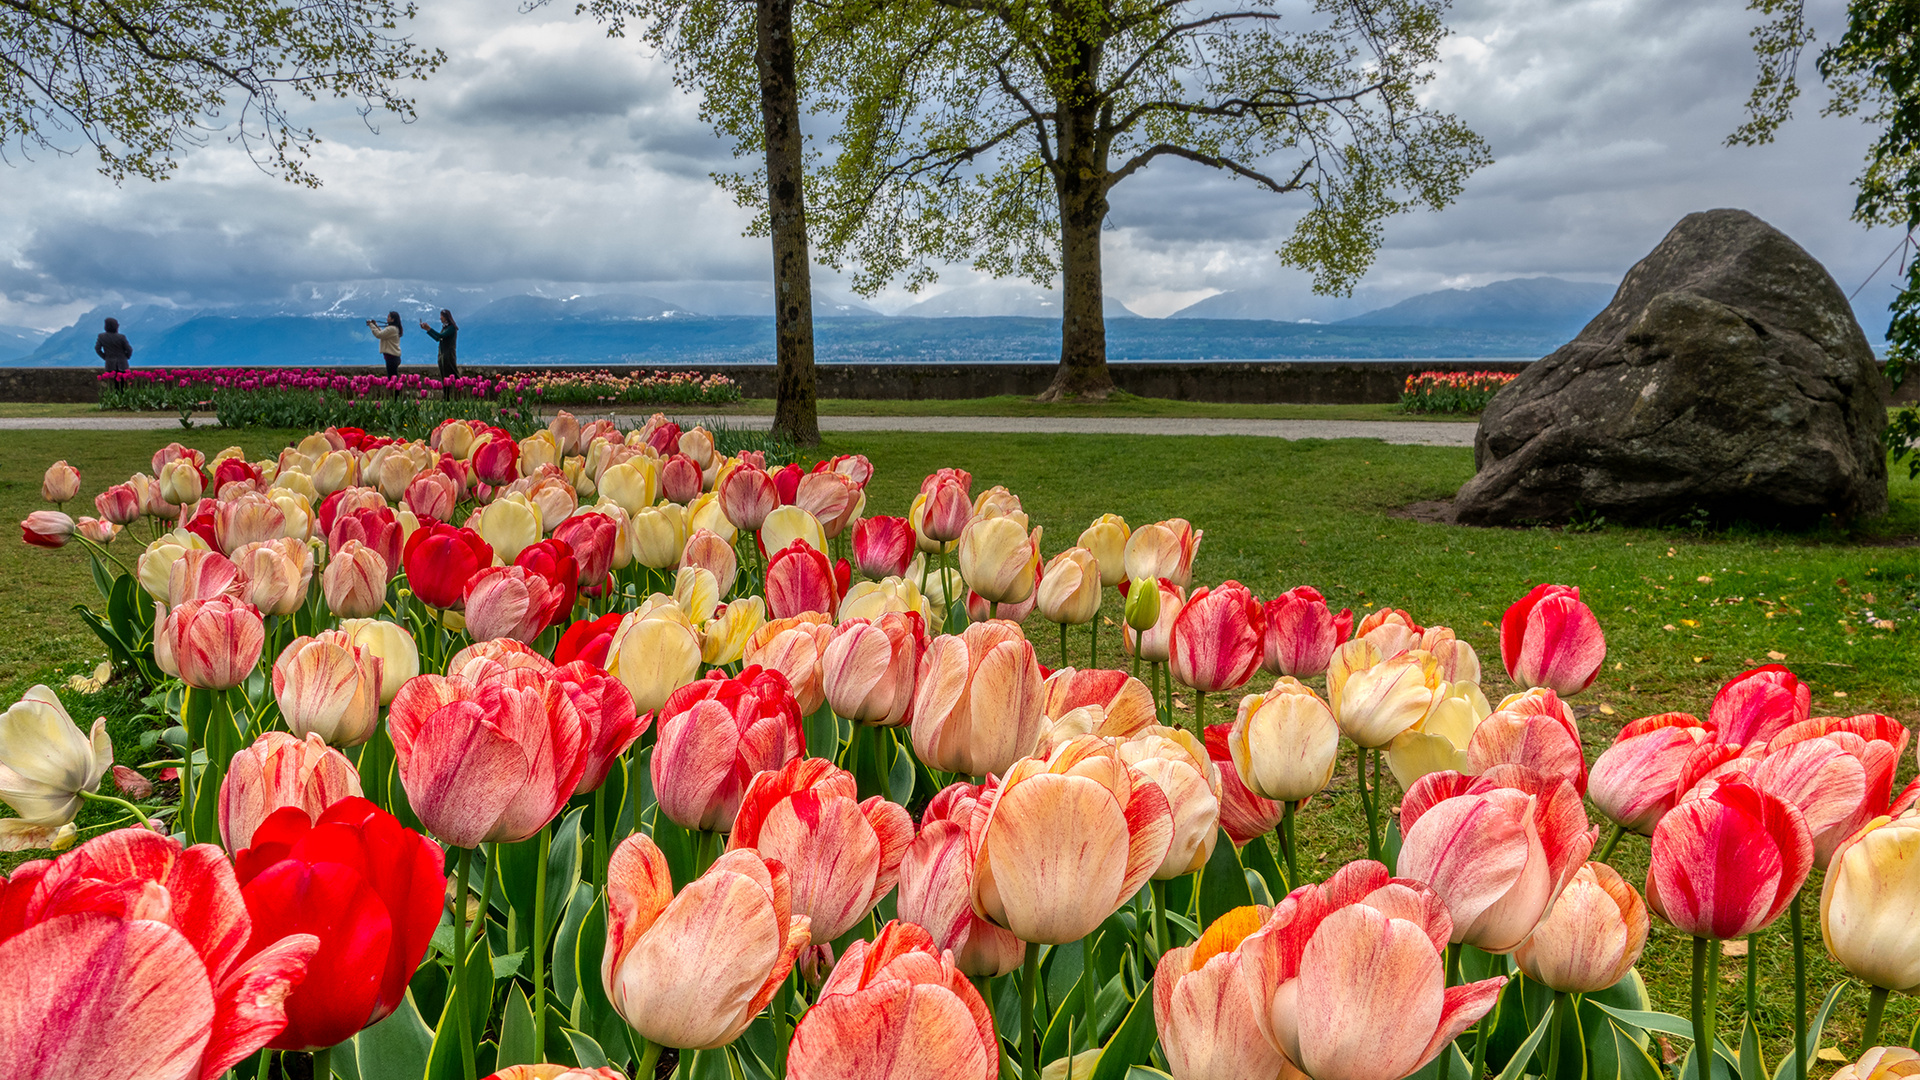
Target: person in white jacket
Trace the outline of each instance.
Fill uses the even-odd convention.
[[[398,311],[389,311],[387,323],[383,325],[370,318],[366,323],[379,342],[380,353],[388,376],[398,375],[401,358],[400,338],[403,332]]]

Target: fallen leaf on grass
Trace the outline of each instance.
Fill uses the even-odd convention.
[[[1689,619],[1681,619],[1679,624],[1692,628],[1697,628],[1700,624],[1697,620]]]
[[[1677,627],[1672,624],[1667,624],[1662,627],[1663,630],[1671,632],[1677,631]]]
[[[1721,953],[1723,957],[1736,958],[1745,958],[1749,952],[1749,942],[1745,939],[1728,939],[1721,942]]]
[[[1713,578],[1709,575],[1701,575],[1696,578],[1697,583],[1708,584],[1712,584]]]
[[[1766,656],[1773,661],[1785,661],[1787,658],[1786,654],[1775,650],[1769,650]]]
[[[1604,715],[1610,716],[1615,715],[1616,710],[1614,710],[1610,705],[1604,704],[1599,705],[1599,712]]]
[[[1816,1054],[1816,1059],[1820,1061],[1837,1062],[1846,1062],[1848,1058],[1836,1047],[1821,1047]]]
[[[1670,1065],[1681,1061],[1681,1056],[1666,1036],[1657,1036],[1656,1040],[1659,1047],[1662,1063]]]

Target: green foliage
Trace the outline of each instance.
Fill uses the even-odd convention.
[[[180,153],[206,144],[223,124],[260,166],[297,184],[319,186],[305,161],[319,137],[288,114],[289,101],[334,98],[354,102],[363,116],[384,112],[411,121],[415,103],[398,91],[400,82],[423,79],[444,61],[444,52],[422,48],[395,30],[415,15],[415,5],[387,0],[317,0],[296,5],[257,4],[242,0],[18,0],[7,5],[6,29],[0,33],[0,154],[9,144],[24,157],[43,149],[70,150],[63,140],[76,136],[94,146],[107,177],[163,179],[177,168]]]
[[[1400,410],[1407,413],[1468,414],[1482,412],[1498,392],[1517,377],[1516,373],[1487,371],[1473,372],[1446,372],[1428,371],[1409,376],[1403,388]]]

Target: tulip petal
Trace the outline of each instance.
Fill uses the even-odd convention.
[[[847,1080],[942,1080],[966,1078],[989,1080],[998,1075],[998,1062],[983,1046],[969,1010],[958,996],[942,987],[893,980],[867,987],[863,993],[826,996],[807,1014],[805,1023],[797,1028],[787,1057],[789,1078],[843,1078]]]
[[[1295,1063],[1316,1080],[1373,1080],[1385,1076],[1406,1076],[1418,1068],[1445,1013],[1445,980],[1440,957],[1422,928],[1359,904],[1335,910],[1319,925],[1302,958],[1294,1005],[1300,1055]]]
[[[491,725],[487,712],[478,702],[461,700],[442,707],[420,725],[407,751],[402,751],[396,738],[397,769],[411,804],[440,841],[455,847],[471,848],[486,840],[499,821],[501,792],[516,792],[530,780],[531,766],[525,748]]]
[[[215,988],[216,1017],[213,1036],[203,1056],[198,1080],[214,1080],[278,1035],[286,1025],[285,1001],[306,976],[308,965],[319,949],[319,939],[309,934],[295,934],[283,938],[247,958]]]
[[[1093,931],[1113,910],[1129,877],[1136,878],[1136,890],[1162,859],[1172,834],[1163,796],[1159,796],[1160,837],[1157,850],[1131,851],[1128,816],[1107,786],[1086,777],[1043,774],[1007,786],[994,806],[982,855],[998,895],[1000,912],[982,911],[1027,942],[1062,943],[1077,941]],[[1150,821],[1153,795],[1143,793],[1135,798]]]

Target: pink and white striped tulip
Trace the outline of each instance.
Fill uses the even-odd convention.
[[[1542,583],[1506,611],[1501,624],[1501,656],[1511,680],[1523,686],[1549,688],[1564,696],[1574,696],[1589,687],[1597,676],[1606,656],[1605,640],[1594,614],[1580,599],[1578,587]]]
[[[851,945],[820,989],[819,999],[795,1027],[787,1059],[787,1080],[992,1080],[999,1075],[1000,1050],[989,1008],[979,992],[921,926],[896,920],[886,924],[872,942],[859,941]]]

